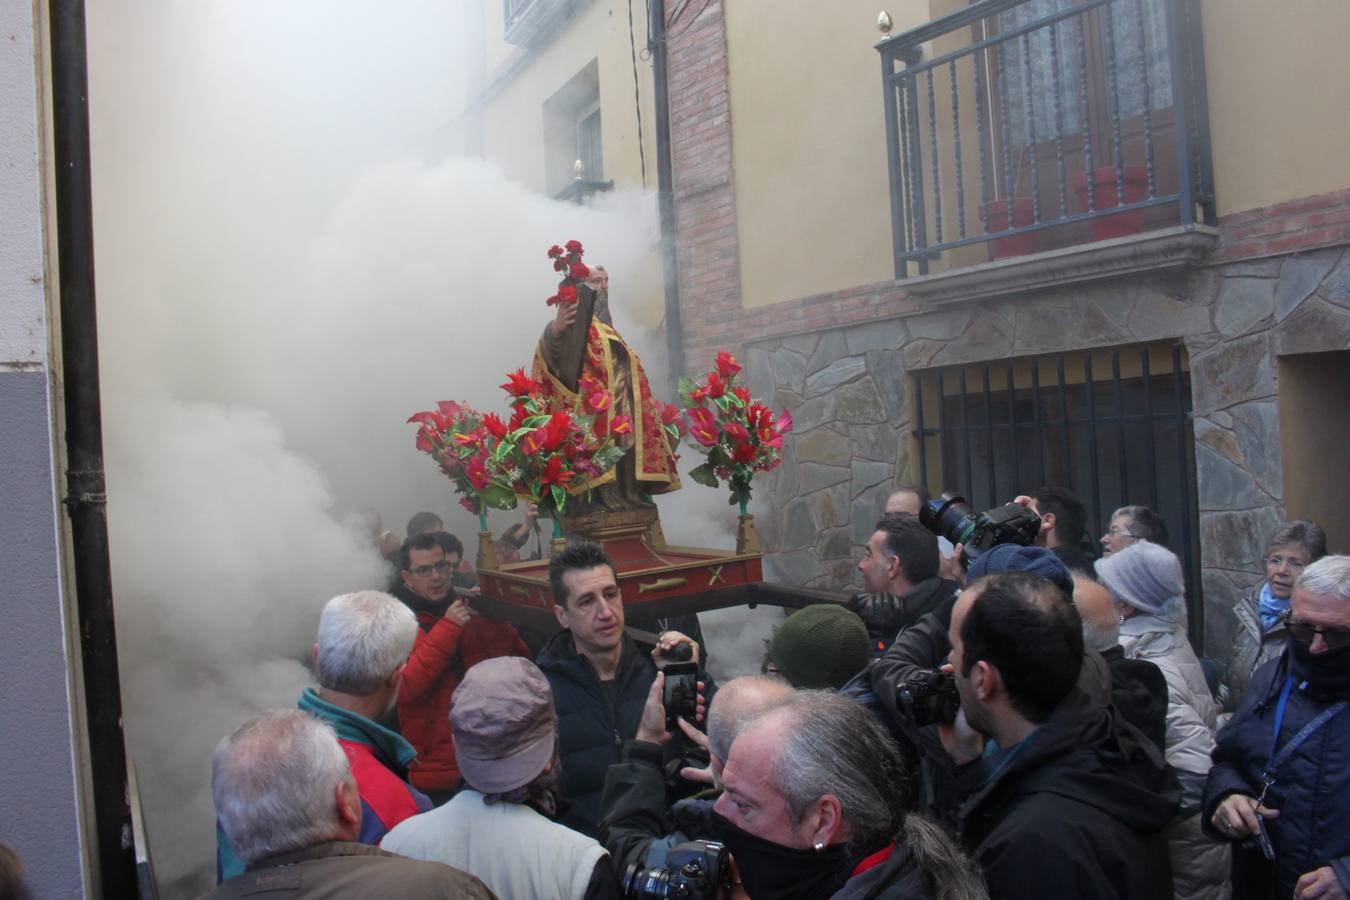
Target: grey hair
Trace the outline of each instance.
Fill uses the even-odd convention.
[[[851,844],[856,848],[895,838],[904,817],[904,767],[896,745],[874,715],[857,702],[832,691],[799,691],[769,715],[784,715],[789,724],[771,774],[771,780],[783,794],[793,825],[799,824],[811,804],[826,795],[833,795],[840,803],[843,817],[852,828]]]
[[[316,668],[320,685],[326,689],[359,696],[371,695],[384,684],[396,668],[407,660],[415,640],[417,629],[416,616],[407,606],[388,594],[371,590],[335,596],[325,606],[319,622]]]
[[[723,762],[728,759],[731,746],[740,730],[751,720],[784,702],[792,693],[792,687],[781,678],[762,675],[751,675],[731,679],[719,689],[708,711],[706,732],[708,737],[710,754]]]
[[[337,837],[340,830],[335,791],[339,782],[355,786],[348,759],[330,725],[305,712],[293,709],[268,711],[244,724],[218,744],[212,760],[212,794],[219,821],[240,859],[249,864],[276,854],[306,848]]]
[[[1350,602],[1350,555],[1329,555],[1322,558],[1306,567],[1295,583],[1295,588],[1326,596],[1333,596],[1340,600]]]
[[[1124,515],[1130,520],[1127,532],[1131,537],[1164,546],[1169,542],[1165,522],[1159,514],[1149,507],[1141,505],[1128,505],[1115,510],[1111,516],[1112,520]]]
[[[1281,525],[1271,536],[1266,545],[1265,550],[1267,554],[1282,546],[1295,545],[1300,546],[1308,556],[1309,562],[1315,562],[1325,556],[1327,551],[1327,543],[1324,529],[1315,523],[1304,520],[1295,520]]]
[[[981,872],[969,857],[962,852],[960,846],[950,833],[938,824],[914,814],[905,816],[903,825],[905,840],[919,869],[933,887],[935,900],[988,900],[989,895]]]

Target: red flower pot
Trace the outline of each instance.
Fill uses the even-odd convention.
[[[1027,233],[1008,237],[994,239],[990,243],[990,253],[992,260],[1029,254],[1035,251],[1036,233]],[[1009,199],[1000,199],[988,202],[985,206],[985,233],[993,233],[1009,230]],[[1012,228],[1028,226],[1034,224],[1034,205],[1032,199],[1027,197],[1012,198]]]
[[[1139,166],[1123,166],[1123,201],[1118,197],[1116,181],[1116,169],[1112,166],[1095,168],[1092,173],[1095,190],[1094,205],[1096,211],[1103,211],[1122,203],[1133,203],[1145,199],[1147,188],[1145,167]],[[1139,233],[1142,227],[1143,210],[1131,211],[1101,216],[1088,221],[1089,233],[1093,240],[1104,240]],[[1074,188],[1081,211],[1088,211],[1088,172],[1082,172],[1074,176]]]

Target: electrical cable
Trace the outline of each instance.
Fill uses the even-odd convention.
[[[637,136],[640,164],[641,180],[644,191],[646,186],[645,151],[643,136],[643,131],[641,101],[633,18],[633,0],[628,0],[628,23],[630,38],[630,52],[632,63],[636,117],[637,121]]]

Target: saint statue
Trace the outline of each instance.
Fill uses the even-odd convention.
[[[653,397],[642,363],[613,326],[608,304],[608,275],[603,267],[589,266],[589,275],[578,287],[578,302],[560,302],[555,318],[545,327],[534,358],[532,377],[543,385],[544,392],[572,406],[583,391],[606,390],[613,399],[610,408],[596,415],[595,431],[607,434],[611,418],[625,415],[632,420],[632,445],[616,466],[602,475],[569,487],[571,495],[565,511],[569,518],[596,513],[656,509],[649,496],[680,488],[675,456],[663,426],[660,403]]]

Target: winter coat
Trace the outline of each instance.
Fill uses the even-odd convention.
[[[1184,808],[1198,806],[1203,792],[1204,780],[1210,768],[1218,709],[1210,692],[1198,660],[1181,627],[1154,616],[1136,615],[1120,624],[1119,641],[1127,658],[1152,662],[1161,670],[1167,682],[1168,702],[1166,721],[1166,760],[1178,773],[1183,789],[1182,803]]]
[[[1228,693],[1224,707],[1230,712],[1238,708],[1254,672],[1269,661],[1281,655],[1287,643],[1288,636],[1282,620],[1269,631],[1264,631],[1259,612],[1260,597],[1264,582],[1238,601],[1233,610],[1238,625],[1230,653],[1227,682]]]
[[[1299,876],[1327,865],[1334,870],[1343,888],[1350,892],[1350,708],[1321,726],[1278,771],[1264,803],[1281,814],[1264,822],[1277,856],[1273,866],[1256,850],[1234,845],[1233,873],[1234,899],[1289,897]],[[1303,687],[1298,665],[1289,651],[1264,665],[1255,672],[1239,709],[1219,733],[1204,797],[1203,825],[1207,834],[1218,841],[1229,838],[1213,827],[1211,819],[1220,802],[1231,793],[1259,796],[1261,777],[1272,751],[1274,723],[1279,696],[1292,669],[1294,679],[1278,741],[1281,748],[1328,705],[1350,698],[1350,685],[1321,691]]]
[[[585,834],[595,836],[601,812],[601,796],[607,769],[620,760],[624,741],[635,737],[650,686],[657,672],[655,661],[625,634],[611,693],[607,694],[589,661],[577,652],[570,630],[563,630],[545,645],[536,661],[551,686],[558,721],[563,789],[567,807],[559,821]],[[666,760],[677,759],[686,747],[682,735],[676,735],[666,746]],[[706,674],[698,676],[709,685],[704,696],[711,697],[712,686]]]
[[[921,582],[902,595],[887,593],[859,593],[851,596],[846,607],[860,616],[868,630],[873,658],[880,658],[902,630],[915,624],[923,617],[959,593],[959,586],[954,582],[935,577]]]
[[[990,761],[978,760],[957,770],[957,786],[969,789],[959,824],[963,843],[983,869],[992,896],[998,900],[1038,899],[1050,892],[1058,897],[1157,900],[1172,894],[1171,868],[1163,832],[1177,811],[1177,783],[1156,750],[1133,729],[1120,728],[1114,708],[1095,706],[1077,689],[1025,740]]]
[[[1112,701],[1124,719],[1136,728],[1163,753],[1166,747],[1166,719],[1168,708],[1168,690],[1166,678],[1158,666],[1147,660],[1126,658],[1123,648],[1117,645],[1101,651],[1101,657],[1107,664],[1110,673]]]
[[[486,659],[504,656],[530,656],[529,649],[509,622],[475,617],[463,628],[442,616],[433,616],[409,601],[405,591],[396,595],[411,607],[417,615],[418,632],[401,681],[397,702],[399,724],[404,737],[416,748],[417,758],[409,769],[410,782],[422,791],[448,792],[455,789],[460,781],[449,720],[449,708],[454,692],[467,669]]]
[[[202,896],[202,900],[227,900],[264,895],[271,900],[335,900],[352,897],[444,898],[448,900],[486,900],[495,896],[477,878],[439,863],[411,860],[364,844],[341,842],[326,842],[301,850],[279,854],[263,860]]]

